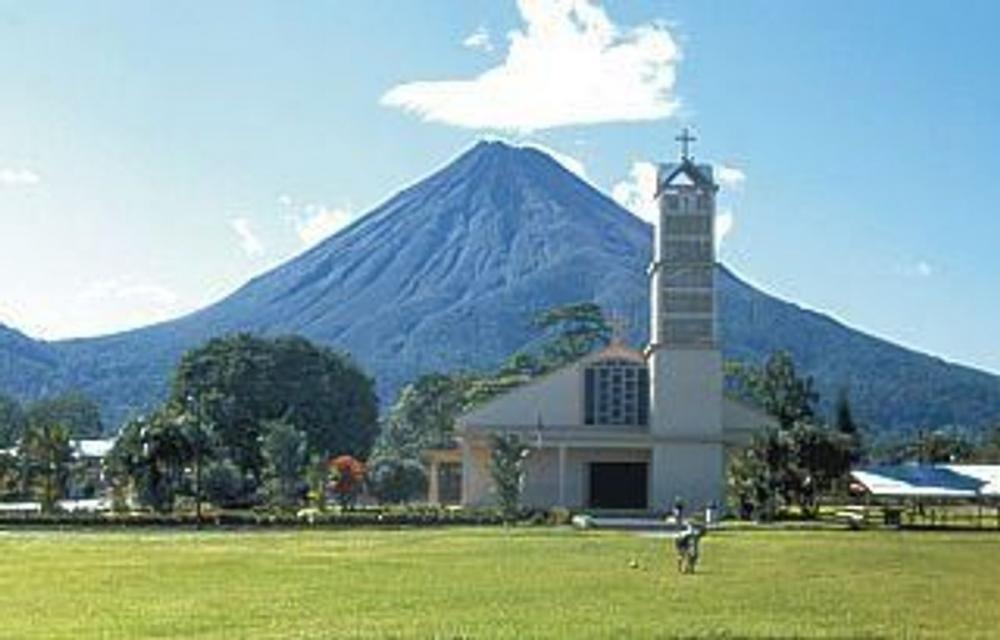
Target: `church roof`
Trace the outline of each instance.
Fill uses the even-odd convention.
[[[680,184],[679,180],[686,178],[693,185],[714,190],[718,188],[713,179],[712,165],[704,164],[700,165],[696,164],[689,158],[684,158],[678,163],[661,164],[659,168],[657,190],[656,197],[666,187]]]
[[[584,368],[593,363],[608,360],[623,360],[643,365],[647,362],[642,353],[621,343],[613,342],[604,348],[591,353],[563,367],[532,379],[526,383],[499,395],[459,416],[456,421],[458,425],[470,425],[495,421],[497,412],[513,418],[513,414],[518,414],[516,422],[535,425],[540,414],[547,423],[564,424],[578,424],[583,418],[570,419],[569,413],[576,412],[578,402],[568,397],[582,392],[582,387],[578,382]],[[502,423],[507,424],[515,420],[507,419]]]

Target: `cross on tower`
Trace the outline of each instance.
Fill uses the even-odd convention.
[[[690,160],[689,148],[690,144],[698,139],[691,134],[688,127],[684,127],[680,135],[676,136],[675,140],[681,143],[681,156],[682,160]]]

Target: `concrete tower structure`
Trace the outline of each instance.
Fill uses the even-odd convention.
[[[458,417],[455,429],[457,445],[425,452],[430,469],[429,501],[441,503],[494,504],[497,495],[490,471],[493,437],[517,437],[531,448],[524,464],[523,503],[535,507],[666,512],[681,498],[691,514],[710,504],[723,505],[726,449],[747,446],[756,430],[776,423],[760,409],[724,395],[722,358],[718,347],[714,228],[717,190],[711,165],[695,163],[688,150],[693,137],[686,130],[678,139],[682,144],[680,161],[659,166],[656,199],[659,209],[653,261],[650,267],[651,339],[642,353],[615,339],[610,345],[500,395]]]
[[[649,269],[651,292],[651,340],[646,352],[650,374],[650,432],[655,442],[652,453],[653,501],[657,506],[670,504],[678,496],[689,504],[721,503],[724,494],[723,391],[722,359],[717,340],[714,219],[717,190],[710,164],[696,164],[688,151],[693,138],[686,129],[677,139],[681,144],[680,162],[660,165],[657,180],[658,221],[655,233],[653,262]]]

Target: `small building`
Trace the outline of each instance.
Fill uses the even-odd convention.
[[[526,463],[522,501],[527,506],[643,510],[667,510],[679,499],[690,510],[724,503],[726,457],[731,448],[747,445],[754,430],[775,422],[760,410],[724,395],[722,356],[718,346],[715,270],[715,203],[717,190],[711,165],[696,164],[687,151],[692,137],[685,130],[680,161],[659,166],[657,194],[659,218],[654,237],[654,258],[649,268],[651,337],[642,353],[616,343],[569,366],[517,388],[458,418],[456,428],[458,448],[426,452],[431,468],[430,501],[484,506],[495,500],[489,467],[491,435],[516,434],[531,448]]]
[[[69,496],[73,498],[92,498],[103,493],[106,486],[106,481],[104,467],[104,461],[115,445],[115,439],[78,439],[70,442],[75,464],[68,492]]]

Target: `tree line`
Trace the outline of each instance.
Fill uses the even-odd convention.
[[[167,399],[152,411],[124,424],[101,472],[117,508],[139,505],[161,512],[210,504],[222,508],[323,506],[328,495],[350,506],[364,486],[381,503],[424,500],[428,481],[424,451],[453,446],[456,417],[495,396],[573,362],[610,343],[611,326],[599,305],[579,302],[546,311],[533,318],[538,335],[531,348],[514,354],[495,370],[427,374],[407,385],[381,421],[373,382],[349,356],[293,336],[268,338],[241,333],[214,339],[184,355],[173,374]],[[811,378],[800,376],[789,354],[779,351],[760,364],[727,364],[727,391],[752,402],[774,417],[777,427],[760,429],[746,449],[731,456],[728,479],[733,508],[746,517],[771,518],[792,507],[814,516],[822,497],[845,495],[850,467],[869,462],[1000,462],[1000,427],[975,440],[960,430],[920,431],[906,440],[886,441],[855,420],[846,391],[840,393],[831,416],[818,415],[818,397]],[[96,405],[80,393],[72,393],[26,405],[0,395],[0,450],[0,497],[37,499],[48,510],[66,494],[77,467],[71,442],[99,436],[105,431]],[[498,437],[493,444],[493,473],[500,503],[506,513],[517,513],[524,443]]]

